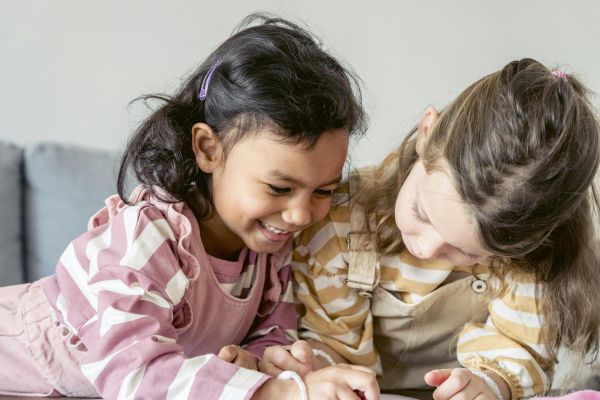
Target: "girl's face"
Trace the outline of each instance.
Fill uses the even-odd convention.
[[[474,264],[491,255],[480,243],[475,226],[468,209],[454,188],[446,168],[436,169],[428,173],[420,159],[415,164],[401,188],[395,204],[395,217],[396,223],[401,232],[403,241],[408,251],[417,258],[424,259],[440,259],[445,260],[455,265],[464,266]]]
[[[414,256],[421,259],[441,259],[458,266],[472,265],[491,255],[481,244],[470,211],[453,186],[449,167],[442,161],[440,167],[427,172],[419,157],[401,188],[395,204],[395,219],[406,248]],[[426,110],[418,126],[416,152],[421,157],[427,142],[427,136],[435,124],[439,113],[431,107]]]
[[[256,252],[272,253],[281,249],[285,242],[297,232],[324,217],[329,211],[332,193],[339,184],[348,149],[348,132],[342,129],[325,132],[311,149],[306,149],[304,143],[293,145],[284,143],[272,133],[262,132],[234,144],[227,157],[211,171],[213,201],[217,216],[201,225],[204,245],[208,253],[217,257],[232,257],[245,246]]]

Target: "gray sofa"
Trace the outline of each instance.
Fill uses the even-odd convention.
[[[116,177],[118,154],[105,151],[55,143],[40,143],[23,148],[0,140],[0,224],[0,286],[35,280],[53,273],[57,260],[69,242],[85,230],[89,217],[104,204],[104,199],[116,191]]]

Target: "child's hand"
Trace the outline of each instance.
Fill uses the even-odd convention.
[[[338,364],[335,366],[327,367],[308,374],[304,379],[308,397],[311,400],[353,400],[358,399],[379,400],[380,393],[374,372],[365,367],[345,364]],[[301,400],[299,388],[294,381],[270,379],[257,390],[252,398],[254,400],[270,399],[291,400]]]
[[[338,364],[335,366],[327,367],[309,374],[304,378],[308,393],[308,398],[312,400],[321,399],[355,399],[378,400],[380,397],[380,392],[375,373],[371,370],[365,367],[346,364]]]
[[[424,378],[428,385],[437,387],[433,394],[434,400],[446,400],[456,396],[466,400],[476,399],[481,400],[487,399],[494,400],[499,400],[496,395],[484,380],[465,368],[455,368],[453,369],[444,369],[431,371],[426,374]],[[500,387],[501,392],[508,393],[508,387],[504,382],[504,387]]]
[[[258,364],[259,370],[276,378],[283,370],[289,370],[297,372],[302,377],[313,371],[315,363],[315,357],[311,347],[306,341],[300,340],[295,342],[290,346],[273,346],[266,348],[262,358]]]
[[[257,358],[251,353],[243,349],[239,346],[235,345],[228,345],[221,348],[217,356],[225,361],[229,362],[241,367],[254,370],[257,370]]]

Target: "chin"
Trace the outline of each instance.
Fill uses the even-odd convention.
[[[277,252],[277,251],[281,250],[286,242],[282,242],[280,243],[274,243],[266,245],[267,244],[259,244],[253,243],[247,246],[249,249],[256,253],[268,253],[268,254]]]

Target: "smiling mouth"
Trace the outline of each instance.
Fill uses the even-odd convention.
[[[290,231],[284,230],[279,229],[273,226],[269,225],[262,221],[259,221],[260,224],[268,231],[276,234],[283,235],[290,233]]]

